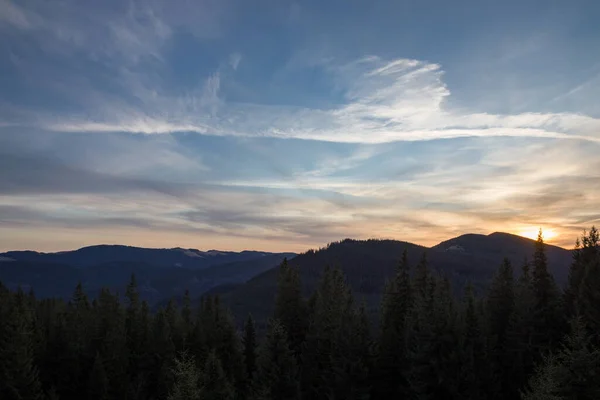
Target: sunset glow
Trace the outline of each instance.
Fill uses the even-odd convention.
[[[521,236],[531,239],[536,240],[538,236],[539,230],[541,228],[526,228],[528,229],[521,230],[518,234]],[[542,233],[544,241],[550,241],[557,238],[558,234],[555,230],[548,228],[542,228]]]
[[[535,239],[541,225],[546,240],[553,245],[570,248],[583,230],[598,222],[600,129],[600,57],[600,38],[594,14],[568,2],[551,2],[552,13],[543,16],[536,2],[473,2],[473,7],[438,0],[425,7],[421,2],[352,2],[352,7],[322,6],[321,1],[272,1],[263,13],[258,3],[239,1],[180,1],[168,2],[139,0],[88,2],[65,0],[59,2],[0,0],[0,45],[5,54],[0,64],[0,251],[19,250],[60,251],[97,243],[227,250],[303,251],[345,238],[385,237],[430,246],[463,234],[505,232]]]

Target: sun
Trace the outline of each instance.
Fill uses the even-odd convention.
[[[519,235],[531,239],[536,240],[539,232],[539,228],[527,228],[519,231]],[[553,229],[549,228],[542,228],[542,236],[545,241],[552,240],[559,235]]]

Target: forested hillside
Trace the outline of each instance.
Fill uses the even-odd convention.
[[[579,240],[573,255],[565,289],[560,289],[548,268],[548,252],[541,235],[531,250],[529,261],[516,264],[506,257],[497,267],[490,285],[476,294],[468,282],[460,292],[452,288],[452,280],[430,264],[428,258],[408,250],[397,256],[394,274],[384,285],[377,326],[371,325],[363,301],[356,298],[340,266],[322,269],[314,290],[307,294],[303,271],[284,260],[277,272],[277,285],[265,334],[259,336],[252,316],[247,314],[244,327],[235,325],[234,317],[218,297],[205,296],[196,306],[187,294],[180,308],[173,302],[153,313],[140,295],[135,276],[130,281],[122,304],[118,295],[105,289],[92,301],[78,284],[70,300],[36,298],[34,293],[0,287],[0,399],[17,399],[239,399],[243,400],[282,399],[600,399],[600,255],[598,231],[593,228]]]
[[[303,295],[308,296],[314,292],[318,285],[326,266],[337,267],[341,270],[356,299],[364,302],[370,317],[377,315],[386,281],[394,276],[398,261],[406,250],[408,258],[415,264],[424,255],[431,270],[442,274],[451,282],[454,295],[461,295],[467,283],[471,284],[476,293],[483,293],[490,283],[498,266],[507,258],[516,266],[522,265],[526,258],[531,259],[535,241],[506,233],[495,233],[488,235],[463,235],[441,243],[431,248],[394,240],[356,240],[348,239],[332,243],[321,249],[300,254],[289,261],[291,266],[298,269],[302,283]],[[221,291],[222,300],[234,313],[240,319],[249,313],[253,314],[259,323],[265,323],[273,311],[273,301],[277,288],[277,270],[273,269],[255,277],[244,284]],[[554,246],[546,245],[547,267],[561,289],[566,285],[572,256],[570,251]],[[518,278],[521,272],[519,268],[514,268],[514,277]]]

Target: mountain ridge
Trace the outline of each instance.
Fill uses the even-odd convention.
[[[511,260],[517,276],[525,257],[532,257],[535,240],[501,232],[487,234],[464,234],[428,247],[408,242],[389,239],[345,239],[330,243],[319,249],[311,249],[298,255],[294,253],[274,253],[247,250],[239,253],[214,250],[203,252],[196,249],[173,248],[167,249],[151,249],[132,246],[106,245],[88,246],[77,250],[51,253],[28,251],[0,253],[0,280],[13,286],[32,286],[36,293],[47,297],[56,296],[68,298],[78,279],[93,292],[103,285],[122,291],[132,273],[136,274],[145,299],[156,304],[163,302],[165,298],[182,296],[185,289],[189,289],[192,296],[200,296],[207,292],[219,293],[233,309],[239,308],[243,310],[234,314],[245,316],[247,311],[255,313],[262,310],[262,305],[272,303],[277,279],[277,267],[284,258],[301,271],[305,295],[314,290],[325,266],[340,266],[354,291],[368,299],[372,305],[378,304],[380,294],[386,279],[392,276],[404,249],[408,250],[410,263],[413,267],[425,252],[431,267],[448,275],[458,289],[468,281],[483,289],[505,256]],[[565,284],[571,259],[571,251],[557,246],[547,245],[549,269],[560,285]],[[53,284],[61,290],[53,292]]]

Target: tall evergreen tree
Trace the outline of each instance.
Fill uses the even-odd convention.
[[[510,354],[508,346],[508,338],[510,329],[510,325],[515,311],[515,289],[512,265],[509,260],[505,258],[501,266],[497,272],[491,284],[487,298],[487,313],[488,319],[487,323],[490,348],[490,356],[494,372],[498,378],[498,384],[497,393],[500,398],[508,398],[511,384],[509,372],[513,361]]]
[[[199,384],[200,378],[200,372],[196,366],[196,361],[186,353],[182,353],[180,356],[174,359],[174,367],[172,372],[175,379],[175,381],[172,389],[168,396],[168,400],[204,400],[202,394],[202,390]]]
[[[487,351],[482,328],[482,322],[479,314],[476,308],[476,301],[471,283],[469,282],[465,288],[465,293],[463,299],[463,308],[461,322],[462,341],[461,350],[460,375],[459,386],[460,398],[464,399],[481,400],[486,399],[486,391],[490,377],[489,364],[487,358]]]
[[[34,363],[33,345],[33,314],[25,295],[20,288],[14,296],[3,296],[5,301],[10,301],[4,305],[8,310],[3,312],[6,319],[2,320],[0,331],[0,399],[20,399],[43,400],[43,394],[37,369]]]
[[[538,352],[542,353],[547,351],[555,344],[559,342],[565,332],[564,320],[563,318],[558,288],[552,276],[548,271],[546,251],[541,228],[535,245],[532,278],[532,283],[534,298],[534,330],[533,343]]]
[[[595,227],[592,227],[588,235],[584,235],[582,239],[583,245],[580,258],[581,264],[581,274],[582,276],[577,288],[573,288],[573,290],[577,289],[577,312],[582,318],[583,323],[587,326],[589,332],[595,333],[600,332],[600,294],[600,255],[599,234]],[[594,343],[600,346],[600,338],[594,337]]]
[[[256,363],[257,355],[257,348],[256,329],[254,320],[250,314],[245,322],[244,329],[244,334],[242,340],[244,357],[246,377],[249,381],[253,380],[257,367]]]
[[[306,334],[308,322],[307,308],[304,300],[302,296],[302,290],[299,271],[289,265],[287,259],[284,259],[279,269],[277,292],[275,302],[275,307],[274,318],[279,320],[289,335],[289,342],[297,357],[299,357],[303,342]]]
[[[90,400],[108,400],[108,378],[107,378],[103,361],[101,355],[98,353],[95,358],[94,364],[92,369],[88,378],[88,383],[87,398]]]
[[[182,323],[183,337],[184,347],[187,347],[191,335],[194,328],[192,318],[191,302],[190,293],[188,289],[186,289],[183,298],[183,303],[181,311],[181,319]]]
[[[171,333],[171,328],[164,310],[162,308],[157,311],[154,321],[150,348],[151,348],[154,355],[154,362],[150,378],[150,385],[149,392],[153,394],[156,398],[165,398],[174,379],[173,372],[173,365],[176,352]],[[175,368],[180,368],[179,364],[175,364]],[[189,358],[183,357],[187,363]]]
[[[415,269],[414,277],[412,285],[416,296],[423,298],[423,299],[427,297],[430,292],[431,284],[431,276],[429,271],[426,253],[423,253],[421,258]]]
[[[302,357],[302,388],[303,396],[316,399],[341,398],[361,398],[366,390],[363,386],[366,372],[365,361],[361,360],[361,356],[366,350],[355,346],[355,336],[347,333],[357,330],[357,322],[356,313],[351,293],[340,270],[326,268],[315,297],[315,308],[311,319]]]
[[[406,365],[406,345],[405,341],[406,331],[406,321],[412,303],[411,288],[407,251],[404,250],[396,275],[385,287],[381,309],[381,324],[379,342],[372,379],[374,380],[373,391],[373,398],[387,398],[400,396],[407,390],[407,384],[402,379]],[[423,262],[422,267],[427,266]]]
[[[535,303],[532,280],[530,271],[529,262],[525,259],[520,276],[515,287],[515,309],[510,320],[506,347],[509,359],[512,359],[512,367],[507,375],[509,377],[505,388],[507,393],[512,397],[518,396],[519,391],[523,388],[532,372],[536,358],[536,350],[533,345],[534,329],[534,309]]]
[[[227,378],[221,362],[217,356],[216,352],[211,351],[206,360],[201,376],[202,396],[202,400],[233,400],[235,395],[234,387]]]
[[[571,330],[560,350],[545,356],[544,362],[530,381],[530,388],[523,396],[523,400],[545,400],[549,399],[564,400],[594,400],[600,398],[600,351],[591,345],[591,339],[581,319],[574,319],[571,324]]]
[[[288,342],[288,335],[283,326],[278,320],[270,320],[265,340],[260,350],[257,362],[258,367],[257,378],[257,385],[258,393],[265,395],[270,399],[293,400],[299,399],[298,370],[295,356]]]

